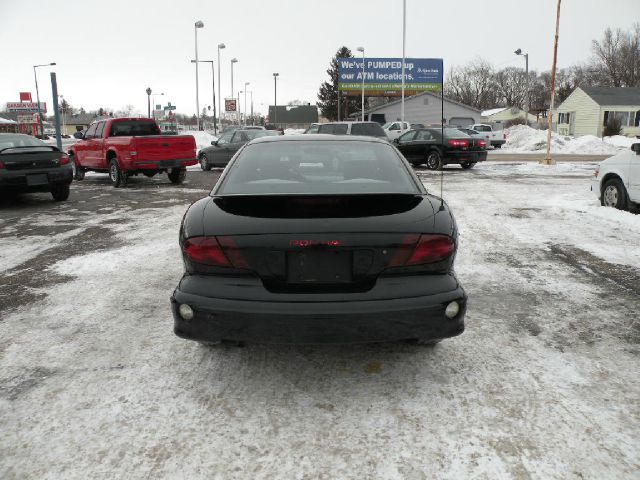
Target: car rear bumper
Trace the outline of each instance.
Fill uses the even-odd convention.
[[[455,288],[419,296],[400,298],[351,300],[352,294],[334,294],[334,301],[326,301],[327,296],[321,295],[325,301],[299,301],[293,298],[300,295],[290,295],[291,301],[282,301],[282,295],[275,295],[279,301],[267,300],[263,291],[251,299],[232,298],[217,298],[188,292],[191,288],[180,289],[184,282],[175,290],[171,300],[175,334],[183,338],[201,341],[217,341],[224,340],[266,343],[303,344],[380,342],[410,339],[443,339],[463,333],[467,296],[456,280],[452,284]],[[460,312],[452,319],[446,318],[445,309],[452,300],[460,304]],[[190,320],[183,320],[178,310],[180,304],[187,304],[193,309],[194,317]],[[425,277],[422,282],[437,282],[442,280],[443,274]],[[424,292],[439,290],[435,285],[425,285]],[[367,294],[354,297],[366,298]]]
[[[444,158],[444,163],[456,163],[469,162],[474,163],[479,162],[486,161],[487,157],[487,151],[451,151],[447,152]]]
[[[505,139],[502,139],[498,140],[491,140],[490,144],[492,145],[490,146],[501,146],[505,144],[506,142],[506,140]]]
[[[49,191],[52,186],[65,185],[69,185],[73,179],[72,167],[68,165],[52,168],[54,169],[22,170],[13,171],[4,169],[0,170],[0,190],[37,191]]]
[[[198,163],[198,159],[167,160],[162,160],[158,161],[154,160],[142,160],[138,159],[133,162],[133,168],[143,170],[164,170],[173,168],[177,168],[190,166],[194,165]]]

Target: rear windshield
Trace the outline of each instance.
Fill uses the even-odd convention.
[[[468,138],[469,136],[468,134],[458,129],[452,128],[445,128],[444,131],[445,137],[454,138]],[[441,134],[441,130],[436,128],[437,129],[429,129],[430,132],[439,138],[440,138]]]
[[[132,120],[130,121],[121,121],[113,122],[111,126],[111,132],[110,136],[136,136],[159,135],[161,134],[158,126],[154,122],[146,121],[140,121]]]
[[[347,124],[326,124],[319,127],[318,133],[326,134],[345,135],[347,134],[348,126]]]
[[[29,135],[4,135],[0,134],[0,150],[15,148],[36,147],[42,147],[45,149],[51,150],[51,147],[50,147],[40,140],[36,138]]]
[[[491,132],[492,130],[490,126],[476,125],[473,129],[479,132]]]
[[[378,137],[387,137],[384,131],[380,125],[376,123],[356,123],[352,124],[351,133],[353,135],[360,135]]]
[[[215,194],[328,194],[397,193],[420,193],[418,187],[400,158],[391,146],[364,141],[356,142],[311,141],[287,141],[249,145],[243,149],[230,168]]]

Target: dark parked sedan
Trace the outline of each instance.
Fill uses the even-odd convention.
[[[224,167],[241,147],[251,140],[265,136],[276,136],[281,134],[277,131],[273,130],[253,129],[237,129],[223,133],[218,140],[211,142],[211,146],[201,149],[198,155],[198,159],[202,170],[209,171],[213,167]]]
[[[41,191],[50,192],[56,201],[63,201],[68,198],[73,175],[72,168],[68,156],[56,147],[48,145],[42,141],[29,135],[0,133],[0,191],[23,192],[36,192]]]
[[[405,340],[428,344],[463,333],[467,298],[453,271],[458,232],[452,213],[441,199],[429,194],[402,156],[387,141],[364,137],[320,135],[258,138],[242,148],[221,176],[210,195],[192,204],[184,216],[178,237],[186,270],[171,299],[176,335],[201,342],[330,343],[369,342]]]
[[[424,164],[430,169],[436,170],[445,164],[459,164],[465,169],[472,168],[477,162],[486,161],[486,140],[472,137],[455,128],[445,128],[443,141],[441,128],[427,128],[407,132],[393,142],[409,162],[416,166]]]

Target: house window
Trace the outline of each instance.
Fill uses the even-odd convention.
[[[638,110],[635,115],[635,117],[634,126],[639,127],[640,127],[640,110]]]
[[[607,125],[610,119],[615,119],[619,121],[621,127],[633,126],[632,121],[634,112],[624,111],[604,111],[603,127]],[[636,112],[636,117],[638,116]]]
[[[570,113],[559,113],[558,124],[569,124],[570,122]]]

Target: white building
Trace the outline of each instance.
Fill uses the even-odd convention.
[[[440,124],[442,116],[441,95],[429,92],[425,92],[405,98],[405,121],[411,123],[420,123],[425,125]],[[444,102],[444,117],[446,125],[457,126],[467,126],[479,122],[481,118],[481,111],[445,97]],[[401,119],[401,99],[366,110],[364,119],[384,123]],[[352,114],[352,118],[361,119],[360,112]]]
[[[487,123],[496,126],[501,127],[507,122],[518,118],[525,119],[525,111],[517,107],[501,107],[493,109],[486,110],[481,113],[481,117],[482,123]],[[528,120],[530,124],[538,122],[536,116],[529,113],[528,116]]]

